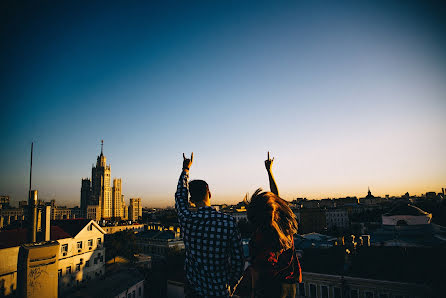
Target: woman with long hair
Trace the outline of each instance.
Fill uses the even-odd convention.
[[[254,226],[254,231],[249,244],[250,250],[250,260],[251,262],[250,271],[252,279],[252,292],[251,296],[256,298],[265,297],[273,298],[278,297],[283,298],[287,297],[294,298],[296,295],[296,284],[301,281],[301,272],[300,265],[295,252],[293,235],[297,232],[298,227],[296,217],[288,205],[286,201],[279,197],[278,189],[271,169],[274,158],[271,160],[268,151],[268,157],[265,163],[269,178],[271,192],[264,192],[258,188],[247,203],[247,211],[248,221]]]

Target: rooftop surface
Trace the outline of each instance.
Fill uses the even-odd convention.
[[[117,272],[110,275],[107,275],[100,279],[96,279],[94,282],[90,282],[86,288],[82,288],[76,291],[66,295],[65,297],[72,298],[82,297],[89,298],[94,298],[98,297],[105,298],[114,297],[128,289],[130,287],[144,280],[144,277],[140,274],[138,270],[134,269],[129,269],[125,270],[121,270]]]

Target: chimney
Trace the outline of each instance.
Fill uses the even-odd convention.
[[[51,228],[50,224],[51,214],[51,205],[46,205],[44,211],[44,219],[43,223],[44,229],[43,227],[44,235],[44,241],[49,241],[50,239],[50,232]]]
[[[444,198],[445,192],[445,188],[442,188],[442,193]]]
[[[28,218],[29,222],[28,229],[28,243],[32,243],[36,242],[37,222],[37,201],[38,199],[37,194],[37,190],[32,190],[29,192],[28,207]]]

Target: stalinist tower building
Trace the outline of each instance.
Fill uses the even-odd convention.
[[[107,219],[113,217],[112,206],[112,192],[110,183],[111,177],[111,172],[110,165],[106,165],[106,158],[103,154],[103,140],[101,143],[101,154],[97,157],[97,161],[96,165],[92,169],[92,196],[94,205],[99,205],[100,207],[102,218]]]
[[[101,142],[101,152],[97,159],[96,165],[93,165],[92,170],[92,175],[91,179],[82,179],[81,190],[81,208],[87,218],[96,220],[105,219],[122,219],[126,218],[124,210],[126,207],[123,199],[122,190],[122,183],[121,178],[117,178],[113,179],[113,185],[111,185],[111,166],[106,164],[106,158],[103,153],[103,139]]]

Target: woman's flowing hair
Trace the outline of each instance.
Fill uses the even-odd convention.
[[[278,196],[271,192],[262,192],[262,188],[258,188],[252,196],[249,202],[245,201],[247,205],[247,214],[249,222],[253,224],[258,229],[272,232],[274,239],[278,245],[278,250],[291,248],[293,243],[293,236],[297,231],[298,226],[295,215],[289,207],[287,202]]]

